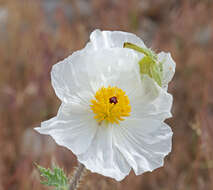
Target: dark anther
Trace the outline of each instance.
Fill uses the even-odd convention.
[[[114,97],[109,98],[109,102],[112,104],[113,102],[114,104],[118,103],[117,97],[113,96]]]

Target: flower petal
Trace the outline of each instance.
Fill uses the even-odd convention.
[[[175,63],[173,59],[172,58],[170,53],[168,53],[162,52],[158,54],[158,60],[163,63],[163,74],[162,85],[164,89],[167,89],[168,85],[169,81],[170,82],[174,75],[175,71],[176,64]]]
[[[88,105],[88,102],[84,102],[85,98],[87,99],[91,99],[91,94],[92,90],[89,82],[88,73],[87,67],[85,67],[83,59],[87,54],[84,54],[84,51],[78,51],[62,61],[56,64],[52,67],[51,76],[52,85],[55,91],[56,95],[60,98],[62,102],[68,103],[73,101],[74,100],[78,101],[79,102],[81,101]]]
[[[142,77],[142,82],[141,89],[137,87],[137,92],[133,94],[132,98],[130,99],[132,110],[131,114],[131,118],[149,118],[158,119],[162,121],[172,116],[171,113],[171,109],[173,100],[172,95],[171,95],[157,85],[157,83],[152,79],[148,76],[146,75]]]
[[[104,126],[98,128],[96,135],[93,140],[90,146],[86,152],[77,156],[78,160],[85,165],[85,167],[93,172],[95,172],[103,175],[106,176],[114,178],[118,181],[122,180],[125,176],[129,174],[131,168],[127,162],[124,157],[114,145],[114,141],[113,130],[112,126],[106,127],[102,127]]]
[[[125,91],[127,95],[130,95],[136,88],[140,87],[141,83],[138,61],[139,61],[139,58],[137,54],[129,49],[114,48],[112,49],[104,49],[100,50],[98,54],[95,56],[91,56],[91,61],[93,61],[95,69],[93,72],[96,72],[92,75],[96,76],[95,80],[100,80],[104,81],[104,85],[105,87],[110,86],[116,86],[120,88]],[[94,77],[90,75],[90,79]],[[100,85],[99,88],[101,87]]]
[[[97,53],[96,51],[92,51],[86,54],[79,52],[73,55],[53,66],[51,74],[52,84],[57,95],[63,102],[68,103],[73,101],[78,102],[83,102],[81,103],[89,106],[90,102],[85,100],[91,100],[96,91],[100,88],[104,86],[113,86],[117,84],[121,85],[125,88],[126,87],[125,82],[118,82],[123,80],[127,81],[139,81],[140,79],[138,62],[139,58],[137,54],[131,50],[122,48],[114,48],[112,49],[102,49]],[[131,80],[128,79],[131,78]]]
[[[162,166],[164,162],[164,157],[171,151],[172,137],[172,132],[169,126],[162,122],[156,120],[144,119],[139,120],[129,120],[122,126],[116,128],[117,132],[116,133],[116,140],[115,145],[120,151],[134,170],[137,175],[141,174],[147,171],[151,171]]]
[[[134,34],[126,32],[118,31],[105,31],[95,30],[91,33],[90,38],[94,49],[97,50],[108,48],[117,48],[115,47],[123,48],[123,46],[125,42],[129,42],[139,46],[141,47],[145,47],[145,45],[143,41],[138,37]]]
[[[45,121],[41,123],[41,127],[35,128],[35,130],[42,134],[50,135],[56,142],[58,144],[62,146],[66,147],[76,154],[80,154],[86,151],[90,145],[96,133],[97,127],[97,122],[91,117],[91,113],[87,113],[87,112],[79,114],[79,110],[78,108],[77,112],[73,111],[74,107],[71,107],[72,111],[68,111],[66,110],[63,114],[63,109],[69,109],[68,106],[63,106],[57,116],[49,120]]]

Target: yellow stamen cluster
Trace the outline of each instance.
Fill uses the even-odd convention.
[[[95,99],[92,99],[91,102],[92,103],[91,108],[95,115],[94,117],[99,123],[100,124],[104,121],[109,122],[113,124],[114,123],[119,124],[119,122],[124,120],[123,116],[124,117],[130,116],[131,107],[130,104],[128,96],[125,93],[122,89],[115,87],[109,87],[111,86],[107,87],[108,88],[103,87],[98,90],[95,95]]]

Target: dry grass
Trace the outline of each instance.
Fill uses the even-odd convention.
[[[83,47],[88,40],[90,32],[95,28],[114,30],[122,30],[136,33],[156,50],[170,51],[177,63],[177,71],[169,90],[174,95],[173,118],[168,121],[174,130],[173,151],[166,159],[164,167],[137,177],[132,172],[122,183],[118,183],[113,180],[96,174],[91,174],[82,189],[125,190],[129,189],[162,190],[213,190],[213,90],[212,86],[213,80],[213,2],[209,0],[143,0],[124,0],[120,1],[102,0],[80,1],[89,3],[83,8],[79,1],[71,0],[62,1],[65,7],[72,7],[72,18],[68,17],[69,9],[65,12],[63,7],[56,9],[51,16],[50,21],[42,7],[41,1],[25,0],[0,0],[0,7],[6,10],[7,14],[0,18],[0,155],[0,190],[23,190],[46,189],[39,184],[38,175],[33,166],[33,162],[48,166],[53,157],[69,172],[76,163],[75,156],[69,151],[56,145],[49,138],[38,135],[31,129],[41,122],[55,115],[59,104],[50,83],[50,74],[51,66],[74,51]]]

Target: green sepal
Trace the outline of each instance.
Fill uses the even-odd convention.
[[[162,63],[157,64],[154,60],[147,56],[146,56],[144,57],[139,61],[140,71],[141,74],[146,74],[148,75],[156,81],[159,86],[162,86]]]
[[[141,74],[146,74],[148,75],[156,81],[159,86],[162,86],[163,67],[162,63],[157,61],[157,55],[151,50],[147,48],[143,48],[135,45],[131,43],[126,42],[123,47],[125,48],[129,48],[141,53],[143,53],[145,56],[139,61],[140,71]]]
[[[55,187],[55,190],[68,190],[69,186],[69,180],[67,176],[65,174],[63,170],[57,166],[53,165],[52,168],[53,169],[47,169],[39,165],[35,164],[38,169],[40,173],[40,175],[43,179],[42,181],[41,179],[41,184],[43,184],[47,186],[50,186]]]

